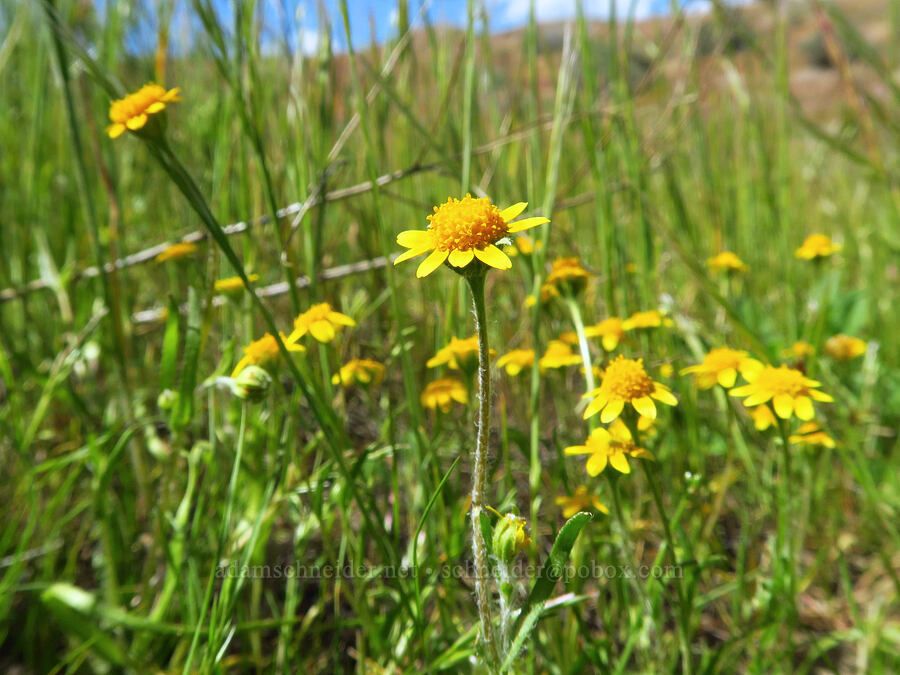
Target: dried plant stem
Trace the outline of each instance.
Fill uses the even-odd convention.
[[[477,432],[472,481],[471,508],[470,514],[472,527],[476,598],[481,626],[481,637],[485,644],[485,652],[490,665],[497,663],[497,647],[495,639],[491,604],[490,575],[488,568],[486,543],[481,527],[481,515],[484,505],[484,487],[486,483],[486,457],[490,426],[491,401],[490,360],[486,321],[485,274],[466,277],[472,293],[479,349],[478,372],[478,401]]]

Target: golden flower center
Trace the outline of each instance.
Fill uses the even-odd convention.
[[[331,311],[331,306],[327,303],[321,303],[312,306],[298,318],[298,322],[301,321],[308,324],[320,321],[328,321]]]
[[[752,383],[757,390],[771,392],[773,396],[785,394],[795,397],[806,392],[808,388],[804,374],[798,370],[783,366],[777,368],[767,367],[756,377]]]
[[[151,104],[162,100],[166,93],[165,87],[154,84],[149,84],[123,99],[112,102],[110,109],[110,119],[117,123],[125,123],[130,119],[144,113]]]
[[[738,369],[742,359],[746,354],[739,351],[726,348],[712,349],[706,356],[703,364],[712,370]]]
[[[832,243],[829,237],[823,234],[814,234],[809,236],[804,243],[804,247],[815,250],[826,250],[830,248]]]
[[[601,386],[607,394],[627,400],[631,400],[650,395],[654,390],[653,382],[644,369],[642,359],[633,360],[624,358],[620,356],[607,367]]]
[[[508,227],[498,207],[494,205],[486,198],[473,198],[468,195],[461,200],[450,198],[444,204],[434,207],[434,213],[428,216],[436,250],[447,251],[477,249],[481,250],[503,238],[508,234]]]

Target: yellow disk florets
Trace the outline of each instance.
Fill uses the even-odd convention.
[[[766,366],[753,381],[754,387],[759,390],[770,392],[774,396],[785,394],[792,396],[797,396],[806,392],[809,387],[808,380],[801,371],[783,366],[776,368]]]
[[[508,225],[501,214],[501,210],[486,198],[473,198],[468,195],[462,199],[449,198],[446,202],[434,208],[434,213],[428,216],[436,250],[451,251],[458,250],[483,249],[508,235]]]
[[[619,356],[616,360],[612,361],[606,370],[600,388],[610,395],[627,400],[631,400],[649,395],[654,392],[654,383],[646,372],[641,359],[629,359]]]

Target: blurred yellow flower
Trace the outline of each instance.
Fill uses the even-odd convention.
[[[630,317],[624,321],[622,326],[625,331],[646,328],[653,328],[661,326],[670,326],[674,323],[657,310],[647,310],[649,311],[636,312]]]
[[[647,375],[641,359],[625,359],[622,355],[612,361],[606,369],[600,387],[585,394],[585,398],[594,398],[584,411],[585,420],[601,411],[601,422],[610,423],[621,414],[626,403],[630,403],[635,410],[642,416],[655,419],[657,412],[654,399],[670,406],[677,406],[677,400],[668,388],[659,382],[655,382]]]
[[[354,320],[348,316],[333,310],[329,303],[320,303],[311,306],[307,311],[300,314],[294,319],[294,329],[288,338],[289,342],[295,342],[308,333],[316,340],[323,343],[330,342],[345,327],[351,327],[356,325]]]
[[[576,365],[582,362],[581,357],[573,351],[569,345],[560,340],[551,340],[548,345],[544,354],[539,361],[539,366],[541,370],[562,368],[567,366]]]
[[[514,241],[517,251],[524,255],[530,255],[536,250],[542,250],[542,242],[540,241],[535,242],[529,235],[520,235],[514,239]]]
[[[429,383],[421,395],[421,402],[426,407],[435,410],[439,409],[443,412],[449,412],[454,401],[463,404],[468,402],[467,390],[458,378],[441,378]]]
[[[794,435],[789,436],[789,442],[793,444],[804,445],[823,446],[829,448],[835,448],[836,444],[832,437],[823,430],[814,422],[806,422],[799,427]]]
[[[504,368],[509,376],[516,376],[525,368],[532,367],[535,355],[535,350],[531,349],[516,349],[505,354],[498,359],[496,364],[498,368]]]
[[[588,326],[585,330],[587,337],[602,337],[601,343],[605,351],[613,351],[624,337],[625,333],[624,322],[619,317],[610,317],[592,326]]]
[[[674,372],[674,368],[671,364],[667,363],[662,363],[659,367],[659,372],[661,376],[666,377],[671,377]]]
[[[837,360],[844,361],[851,360],[864,354],[867,348],[866,342],[858,338],[842,334],[838,334],[827,339],[824,345],[823,351],[829,356]]]
[[[376,385],[380,384],[383,379],[385,372],[385,366],[376,361],[367,359],[352,359],[340,367],[339,373],[332,375],[332,384],[340,384],[346,388],[355,384],[363,385],[367,385],[371,384]]]
[[[628,456],[639,458],[653,459],[652,455],[645,449],[637,447],[631,434],[624,422],[620,419],[616,419],[610,426],[608,430],[603,428],[594,429],[588,438],[585,445],[567,447],[564,451],[565,455],[590,455],[586,464],[586,469],[589,475],[596,476],[602,472],[608,464],[621,473],[629,474],[631,470],[627,460]]]
[[[755,428],[759,431],[763,431],[769,428],[776,423],[776,419],[770,407],[766,404],[762,404],[749,409],[749,416],[753,419]]]
[[[155,261],[161,263],[170,260],[174,260],[186,257],[192,255],[198,250],[198,246],[194,243],[190,242],[179,242],[169,246],[155,257]]]
[[[243,348],[244,355],[235,367],[231,375],[232,378],[236,377],[247,365],[254,365],[266,368],[271,366],[280,355],[278,344],[274,336],[267,332],[262,338],[251,342]],[[289,352],[302,352],[306,350],[303,346],[291,342],[281,333],[281,338]]]
[[[178,88],[167,90],[159,85],[151,83],[144,86],[136,92],[128,95],[123,99],[115,100],[110,103],[109,117],[113,123],[105,130],[110,138],[116,138],[128,129],[135,131],[144,127],[148,120],[150,115],[164,110],[167,103],[180,101]]]
[[[597,496],[589,493],[586,486],[582,485],[576,489],[574,494],[570,496],[560,496],[556,498],[555,503],[562,507],[562,514],[564,518],[570,518],[580,511],[587,511],[594,509],[605,514],[609,514],[608,508],[602,504]]]
[[[439,350],[433,357],[426,362],[426,366],[430,368],[446,365],[452,369],[460,369],[462,365],[466,365],[466,362],[477,357],[478,353],[478,338],[474,335],[465,339],[461,339],[451,336],[450,342]],[[495,356],[494,350],[490,350],[490,355]]]
[[[578,257],[568,257],[555,259],[544,283],[548,287],[546,291],[549,296],[554,294],[554,290],[558,293],[558,289],[565,289],[573,293],[580,291],[590,277],[590,273],[581,266]]]
[[[715,256],[708,259],[707,263],[711,270],[715,272],[745,272],[748,268],[738,256],[732,252],[727,250],[721,252]]]
[[[214,290],[218,293],[228,293],[243,289],[243,282],[240,277],[236,276],[216,280],[214,284]],[[256,281],[260,278],[258,274],[249,274],[248,278],[251,283]]]
[[[430,255],[419,265],[416,275],[420,278],[427,276],[447,261],[455,268],[465,268],[476,258],[486,265],[502,270],[512,267],[508,256],[494,244],[510,235],[551,221],[543,217],[533,217],[511,222],[525,210],[527,203],[521,202],[501,210],[487,198],[474,198],[467,194],[463,199],[449,198],[445,203],[434,207],[434,213],[428,216],[429,224],[427,230],[410,230],[399,233],[396,243],[408,249],[395,260],[396,264],[431,251]]]
[[[798,359],[802,359],[808,356],[811,356],[816,352],[813,346],[807,342],[803,341],[796,341],[788,348],[784,349],[782,353],[784,357],[788,358],[793,357]]]
[[[833,242],[827,235],[819,233],[815,233],[808,236],[800,247],[796,250],[795,255],[798,259],[814,260],[828,257],[841,250],[841,246]]]
[[[762,369],[763,364],[749,356],[748,352],[726,348],[717,348],[711,350],[706,354],[702,363],[682,369],[680,374],[693,374],[698,387],[702,389],[712,388],[717,383],[727,389],[733,387],[738,373],[745,375],[745,371]]]
[[[806,377],[801,371],[785,366],[775,367],[767,365],[760,369],[743,374],[749,384],[733,389],[729,392],[732,396],[745,397],[744,405],[751,408],[771,401],[775,412],[781,419],[788,419],[794,414],[802,420],[810,420],[815,416],[811,398],[823,402],[832,402],[834,398],[816,389],[821,383]]]

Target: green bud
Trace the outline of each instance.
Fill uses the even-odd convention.
[[[242,399],[255,402],[261,400],[265,395],[272,382],[271,376],[263,368],[254,365],[250,365],[241,370],[237,377],[233,378],[231,389],[235,396]]]
[[[172,409],[176,402],[178,397],[177,393],[170,389],[165,389],[158,395],[157,404],[160,410],[167,411]]]
[[[508,563],[512,562],[516,555],[527,547],[530,543],[530,539],[525,532],[526,520],[512,513],[508,513],[501,517],[494,528],[492,539],[492,547],[494,555],[503,562]]]

